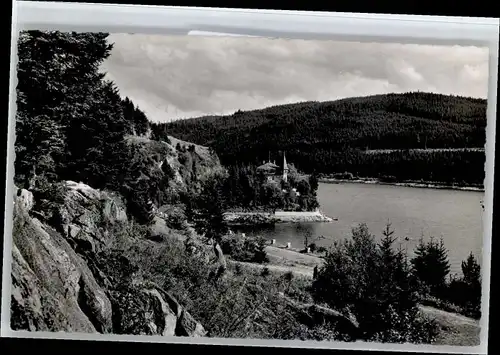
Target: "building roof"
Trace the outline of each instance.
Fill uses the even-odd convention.
[[[264,170],[269,171],[279,169],[279,166],[270,162],[268,162],[258,167],[257,170]]]

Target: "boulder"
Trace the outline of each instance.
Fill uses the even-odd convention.
[[[125,291],[116,291],[112,292],[114,331],[118,334],[130,334],[195,337],[204,336],[206,332],[201,324],[194,319],[172,296],[159,288],[142,288],[138,285],[131,287]]]
[[[61,217],[60,228],[68,239],[72,240],[72,243],[80,248],[94,252],[98,252],[103,249],[109,241],[109,230],[115,225],[122,225],[127,222],[127,218],[125,204],[120,197],[114,194],[97,190],[85,184],[68,181],[67,183],[68,190],[64,204],[60,206],[59,213]]]
[[[16,203],[24,210],[28,212],[33,208],[34,204],[34,198],[32,192],[29,191],[25,189],[20,189],[16,187],[14,189],[14,205],[15,207]]]

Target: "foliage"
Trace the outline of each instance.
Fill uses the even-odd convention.
[[[394,241],[393,234],[388,225],[381,243],[377,244],[365,225],[362,224],[352,230],[352,239],[334,243],[325,258],[325,263],[319,270],[317,279],[313,283],[313,294],[317,302],[323,302],[348,314],[353,314],[359,323],[361,336],[365,340],[375,340],[389,342],[430,342],[435,335],[435,328],[433,324],[420,317],[417,306],[417,293],[406,257],[402,250],[394,251],[392,245]]]
[[[67,191],[67,185],[63,182],[49,182],[43,175],[38,177],[34,182],[34,185],[31,191],[32,191],[35,203],[33,207],[32,212],[38,215],[39,218],[54,226],[57,226],[59,221],[60,216],[59,207],[63,204]]]
[[[143,136],[148,132],[149,126],[149,121],[145,113],[136,106],[134,104],[128,97],[124,97],[126,98],[122,100],[122,108],[124,117],[131,125],[132,133],[136,135]]]
[[[120,123],[121,119],[120,114],[113,111],[113,101],[105,103],[115,93],[109,83],[103,80],[104,74],[98,72],[99,65],[110,53],[112,46],[106,42],[107,33],[67,33],[55,31],[22,31],[19,36],[18,49],[18,75],[16,131],[16,183],[26,186],[31,178],[42,171],[50,179],[68,167],[65,163],[71,157],[78,158],[78,152],[90,152],[90,145],[100,136],[92,137],[90,142],[78,139],[76,143],[70,141],[76,127],[86,130],[92,129],[92,123],[99,123],[91,118],[98,116]],[[114,132],[102,129],[111,139]],[[122,129],[122,125],[116,124],[116,130]],[[74,146],[79,142],[81,147]],[[115,143],[112,139],[108,143]]]
[[[202,235],[209,240],[216,240],[220,245],[220,240],[229,230],[224,218],[224,214],[227,205],[223,187],[224,187],[224,176],[218,174],[214,174],[209,178],[203,182],[201,193],[187,198],[189,199],[187,210],[190,221],[194,223],[194,227],[198,234]]]
[[[122,175],[116,180],[114,188],[121,192],[125,198],[127,203],[127,211],[134,219],[140,223],[148,224],[152,222],[154,216],[153,209],[153,200],[157,197],[158,187],[162,182],[165,184],[166,177],[157,170],[151,171],[149,168],[154,165],[153,157],[149,153],[137,145],[133,144],[128,144],[122,152],[121,159]]]
[[[328,162],[332,165],[326,165],[321,171],[327,175],[332,175],[336,178],[344,179],[363,178],[378,178],[382,180],[415,181],[425,181],[441,183],[446,185],[477,186],[482,186],[484,179],[484,171],[485,155],[484,151],[471,149],[467,150],[407,150],[370,152],[354,149],[349,149],[344,151],[330,152],[319,150],[317,156],[309,158],[313,165],[319,165],[323,162]]]
[[[242,235],[230,234],[223,237],[221,241],[221,246],[223,253],[229,255],[234,260],[244,262],[265,263],[269,261],[265,250],[266,246],[266,241],[262,238],[243,237]]]
[[[58,178],[85,182],[96,188],[104,188],[119,175],[119,169],[114,162],[117,155],[123,148],[123,136],[129,129],[129,123],[125,120],[121,107],[121,100],[117,90],[111,82],[104,80],[104,74],[99,72],[99,65],[109,56],[112,46],[106,42],[107,33],[76,33],[52,31],[24,31],[20,33],[18,51],[19,56],[18,71],[16,134],[16,183],[29,187],[32,178],[42,173],[50,182]]]
[[[481,297],[482,293],[481,274],[480,266],[472,253],[471,253],[465,261],[463,261],[461,266],[463,275],[460,278],[456,277],[452,278],[449,284],[446,299],[447,300],[461,307],[463,313],[477,319],[481,317]]]
[[[165,219],[169,227],[177,230],[181,230],[185,229],[186,223],[186,217],[183,205],[173,206],[167,205],[169,206],[163,206],[161,210],[166,217]]]
[[[448,253],[445,247],[442,239],[438,242],[431,238],[429,242],[425,243],[422,237],[415,250],[415,256],[411,261],[413,273],[416,277],[424,286],[428,287],[430,294],[439,297],[443,296],[446,288],[446,280],[450,270],[450,266],[447,255]]]

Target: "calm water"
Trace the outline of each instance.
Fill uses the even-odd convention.
[[[319,246],[328,246],[334,241],[350,236],[351,228],[361,223],[366,223],[372,234],[379,238],[389,219],[398,237],[396,245],[400,243],[408,249],[410,257],[422,234],[426,240],[431,236],[438,238],[442,237],[445,245],[449,252],[449,258],[453,273],[460,272],[461,261],[472,251],[481,262],[482,244],[482,210],[480,202],[484,196],[484,192],[430,189],[368,184],[349,183],[345,184],[320,184],[318,194],[321,210],[327,215],[339,219],[332,223],[302,223],[298,229],[298,224],[279,224],[273,227],[262,228],[246,227],[239,230],[251,235],[260,235],[270,239],[275,239],[280,244],[291,242],[293,248],[303,246],[304,230],[309,229],[313,236],[312,240]]]

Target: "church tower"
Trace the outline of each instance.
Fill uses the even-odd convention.
[[[285,152],[283,155],[283,174],[282,178],[284,182],[287,182],[288,173],[289,169],[287,163],[285,155]]]

